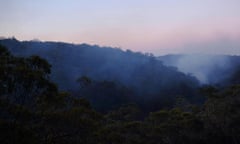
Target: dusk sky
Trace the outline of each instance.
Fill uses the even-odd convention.
[[[27,40],[38,39],[44,41],[60,41],[74,43],[83,43],[96,44],[102,46],[118,47],[124,49],[130,49],[134,51],[150,52],[156,55],[160,55],[172,53],[198,53],[221,54],[235,54],[240,55],[240,0],[117,0],[25,0],[0,0],[0,36],[9,37],[13,36],[20,40]]]

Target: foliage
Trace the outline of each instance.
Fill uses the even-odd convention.
[[[0,40],[0,44],[6,45],[14,55],[26,57],[33,55],[38,55],[48,60],[48,61],[52,66],[52,73],[49,75],[51,80],[57,84],[59,89],[73,93],[74,96],[81,97],[85,97],[89,100],[93,107],[99,111],[104,112],[117,109],[123,105],[123,104],[136,103],[146,112],[155,111],[162,108],[174,106],[176,97],[180,95],[187,99],[190,103],[201,103],[201,96],[197,95],[196,89],[200,86],[198,80],[194,77],[180,72],[177,68],[164,65],[158,58],[148,53],[134,52],[130,50],[122,50],[118,48],[102,47],[96,45],[80,44],[79,45],[57,42],[19,41],[15,39],[6,39]]]
[[[240,143],[240,85],[235,85],[230,87],[219,89],[212,86],[206,87],[201,90],[206,97],[204,105],[189,107],[189,103],[181,99],[173,108],[160,109],[150,113],[146,116],[142,110],[135,104],[128,104],[122,105],[109,112],[102,113],[95,111],[88,100],[83,97],[79,98],[66,92],[60,92],[57,86],[49,80],[50,66],[47,61],[36,56],[26,58],[16,57],[10,54],[6,48],[0,46],[0,124],[0,143],[7,144],[73,144],[77,143],[84,144],[162,144],[207,144],[211,143],[224,144],[236,144]],[[98,100],[106,101],[105,105],[109,105],[108,100],[114,100],[115,96],[131,94],[131,90],[127,90],[123,87],[118,87],[115,83],[108,81],[98,82],[85,77],[79,79],[83,93],[84,90],[86,95],[92,90],[90,97],[95,93],[98,97]],[[106,93],[106,97],[97,94],[102,92]]]

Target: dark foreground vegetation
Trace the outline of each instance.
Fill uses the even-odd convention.
[[[193,87],[183,83],[177,83],[173,88],[171,84],[170,90],[164,89],[160,90],[166,95],[171,94],[177,95],[169,92],[173,91],[182,94],[171,99],[175,100],[167,100],[168,96],[156,101],[154,92],[154,100],[151,102],[151,96],[146,99],[138,98],[141,100],[137,101],[131,95],[139,96],[137,92],[126,86],[109,81],[93,80],[89,77],[83,76],[78,79],[80,90],[64,92],[58,89],[57,85],[50,81],[51,66],[48,62],[38,56],[22,57],[13,56],[5,47],[0,46],[0,144],[32,144],[36,143],[43,144],[76,144],[74,143],[83,144],[240,144],[240,85],[224,86],[219,87],[207,86],[198,89],[194,83]],[[188,98],[180,95],[188,94],[200,97],[206,97],[195,106]],[[153,79],[149,73],[149,79],[144,83],[147,90],[151,88],[147,84]],[[181,77],[186,82],[187,77],[184,75],[175,71],[174,73]],[[144,105],[144,100],[151,106]],[[187,82],[193,82],[194,78],[192,78]],[[162,69],[168,70],[168,69],[160,65]],[[151,94],[146,91],[142,91],[146,94]],[[148,70],[152,68],[147,69],[147,67],[142,70]],[[237,73],[233,76],[238,77]]]

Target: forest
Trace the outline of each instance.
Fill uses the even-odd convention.
[[[222,67],[213,64],[205,77],[209,80],[204,84],[197,75],[181,71],[181,67],[177,67],[176,59],[183,56],[157,58],[151,54],[144,54],[116,48],[93,46],[85,44],[78,45],[56,42],[41,42],[31,41],[21,42],[15,39],[5,39],[0,41],[0,139],[0,143],[7,144],[73,144],[77,143],[88,144],[216,144],[240,144],[240,59],[236,56],[223,56],[228,60],[227,67]]]

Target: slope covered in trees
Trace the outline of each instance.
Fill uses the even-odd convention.
[[[25,57],[18,57],[14,56],[4,47],[0,45],[0,134],[0,142],[6,144],[76,144],[110,144],[108,143],[117,144],[180,144],[236,144],[240,143],[240,127],[239,123],[240,119],[240,86],[236,85],[220,89],[210,86],[201,88],[201,95],[206,96],[206,100],[203,105],[194,106],[190,106],[182,100],[172,108],[159,109],[150,113],[142,119],[141,115],[142,111],[134,104],[129,104],[104,114],[94,110],[86,99],[76,97],[68,93],[59,91],[56,85],[50,81],[49,76],[51,72],[51,67],[47,61],[37,56]],[[117,88],[107,81],[101,82],[97,82],[83,76],[79,80],[84,91],[93,85],[95,89],[101,89],[107,85],[108,89],[115,93]],[[95,95],[99,92],[95,90]]]
[[[164,107],[170,107],[174,105],[176,97],[183,97],[192,102],[199,102],[201,98],[197,94],[197,88],[199,87],[199,83],[196,78],[178,71],[175,67],[166,66],[160,61],[150,54],[145,54],[133,52],[129,50],[125,51],[115,48],[93,46],[85,44],[78,45],[56,42],[45,42],[27,41],[21,42],[14,39],[6,39],[0,41],[0,43],[8,47],[13,54],[17,56],[23,56],[38,55],[48,60],[52,67],[52,73],[50,76],[51,80],[57,83],[60,89],[72,92],[78,97],[87,97],[95,108],[104,111],[114,108],[116,108],[125,103],[137,103],[147,111],[155,110]],[[76,81],[83,76],[87,76],[92,82],[90,85],[83,87]],[[105,101],[109,103],[109,105],[105,105]]]

